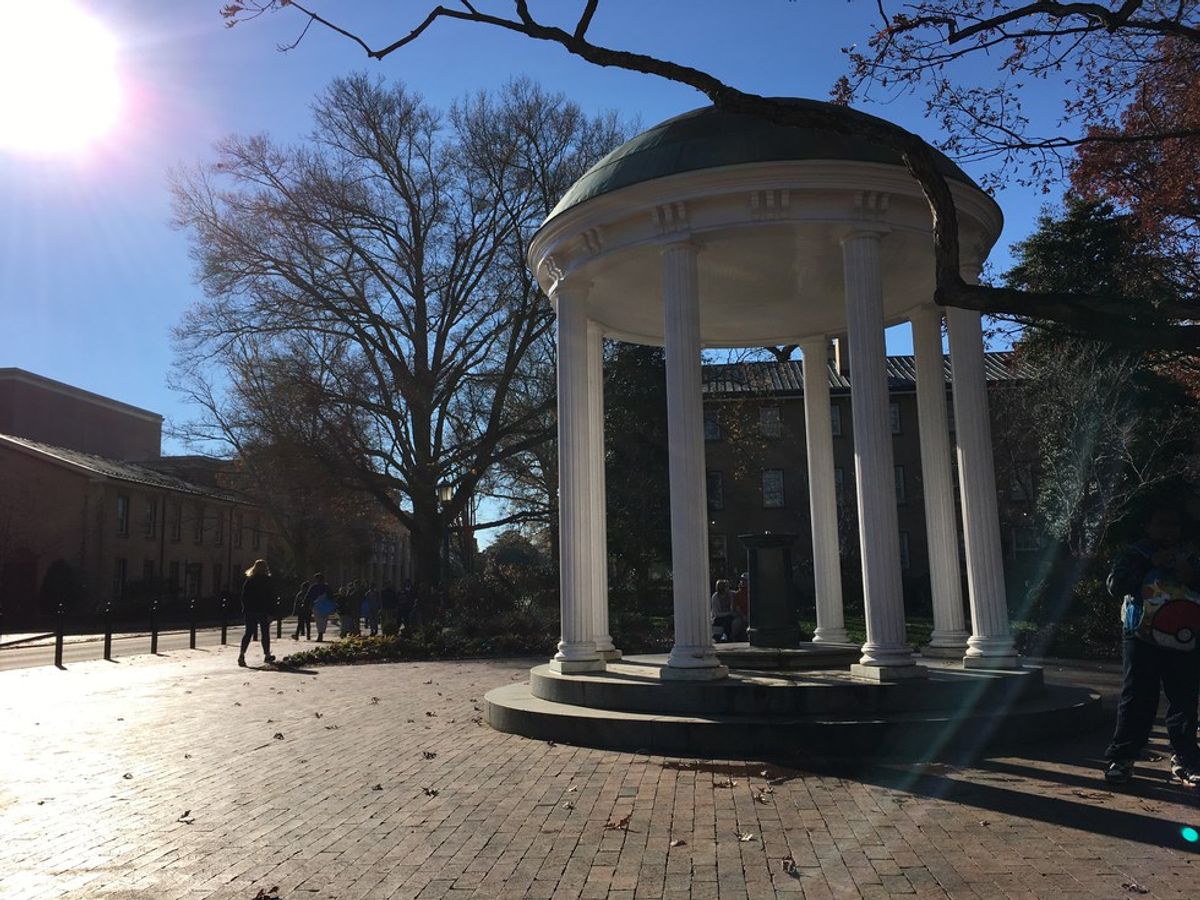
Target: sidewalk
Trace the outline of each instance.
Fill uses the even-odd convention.
[[[1130,790],[1108,791],[1098,776],[1104,733],[967,768],[890,766],[857,773],[804,772],[768,763],[697,762],[552,745],[493,732],[480,720],[483,694],[490,688],[526,677],[530,661],[439,662],[328,668],[306,673],[236,668],[236,648],[227,647],[50,668],[0,672],[3,765],[0,800],[0,898],[247,899],[275,885],[282,900],[424,897],[751,898],[776,897],[1194,897],[1200,858],[1180,836],[1180,825],[1200,825],[1197,795],[1166,780],[1165,758],[1144,764]],[[1085,677],[1109,694],[1119,677],[1109,666],[1049,667],[1049,679]],[[1153,752],[1166,757],[1160,728]]]

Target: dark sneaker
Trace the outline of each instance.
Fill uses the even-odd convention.
[[[1200,771],[1193,767],[1182,764],[1178,757],[1172,757],[1171,762],[1171,773],[1174,778],[1184,784],[1193,787],[1200,786]]]
[[[246,661],[244,656],[238,656],[238,663],[239,667],[246,667],[247,665]]]
[[[270,664],[275,663],[276,657],[272,655],[264,655],[264,664]]]
[[[1105,781],[1111,784],[1126,784],[1130,782],[1133,776],[1134,766],[1132,761],[1122,760],[1115,760],[1110,762],[1104,774]]]

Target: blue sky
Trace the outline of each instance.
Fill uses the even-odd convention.
[[[229,133],[268,133],[279,141],[299,140],[309,131],[309,100],[334,77],[361,69],[404,81],[438,105],[521,74],[562,91],[592,112],[611,108],[648,126],[706,102],[689,89],[650,77],[590,66],[558,49],[489,28],[446,22],[383,63],[371,63],[353,44],[316,27],[288,54],[274,49],[298,36],[304,21],[286,10],[227,30],[217,11],[221,2],[148,3],[143,0],[78,1],[116,35],[124,105],[118,124],[97,146],[73,156],[34,157],[0,149],[0,366],[20,367],[179,419],[190,414],[165,384],[171,361],[169,331],[196,296],[186,236],[171,229],[167,170],[207,159],[213,142]],[[706,70],[746,91],[823,98],[846,64],[840,47],[866,40],[875,21],[875,0],[750,0],[735,4],[722,0],[606,0],[592,28],[593,41],[670,58]],[[313,2],[383,44],[412,26],[424,3]],[[997,194],[1008,223],[993,259],[1003,269],[1008,244],[1025,236],[1046,197],[1018,187]],[[918,100],[908,99],[882,106],[863,107],[931,138],[937,137]],[[575,0],[557,0],[541,9],[574,10]],[[19,84],[0,84],[0,111],[4,93],[20,89]],[[902,335],[891,343],[894,352],[908,352]]]

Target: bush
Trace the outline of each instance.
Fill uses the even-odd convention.
[[[396,662],[438,659],[551,655],[555,641],[543,635],[496,634],[486,638],[467,637],[448,628],[406,635],[390,636],[352,636],[284,657],[281,662],[287,666],[333,665],[372,662]]]

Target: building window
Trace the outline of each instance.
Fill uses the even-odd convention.
[[[148,583],[154,580],[155,576],[155,562],[151,559],[145,559],[143,565],[143,569],[142,578],[144,582]]]
[[[185,573],[185,596],[189,598],[195,598],[199,596],[201,592],[202,582],[202,567],[200,563],[187,565]]]
[[[127,560],[124,558],[118,558],[114,561],[113,584],[113,590],[112,595],[114,600],[119,601],[124,600],[127,577]]]
[[[728,551],[728,540],[726,534],[717,534],[709,533],[709,548],[710,570],[719,576],[729,572]]]
[[[180,565],[178,561],[173,561],[169,564],[168,587],[172,593],[177,593],[180,585]]]
[[[900,465],[894,466],[896,504],[904,504],[906,501],[906,483],[904,466]]]
[[[706,483],[707,505],[710,510],[722,510],[724,507],[723,496],[723,473],[720,471],[708,471],[706,474]]]
[[[909,571],[911,564],[909,545],[909,536],[908,532],[901,531],[899,534],[899,554],[901,567],[903,571]]]
[[[158,503],[156,498],[149,498],[145,503],[143,522],[143,533],[146,538],[153,538],[156,536],[157,524],[157,513]]]
[[[890,429],[892,434],[900,434],[902,430],[900,404],[897,402],[891,402],[889,405],[889,411]]]
[[[173,503],[171,508],[170,531],[170,539],[173,543],[181,541],[182,525],[182,503],[177,501]]]
[[[218,509],[214,518],[213,538],[215,546],[220,546],[223,544],[224,532],[224,512]]]
[[[776,439],[782,437],[782,425],[779,406],[764,406],[759,408],[759,425],[760,435],[765,438]]]
[[[260,549],[261,543],[261,526],[260,521],[256,519],[253,526],[252,533],[252,549],[256,550]]]
[[[232,542],[234,548],[241,548],[243,541],[244,516],[241,512],[234,515]]]
[[[831,429],[833,437],[839,437],[842,435],[841,406],[831,404],[830,412],[831,418]]]
[[[835,467],[834,472],[835,492],[836,502],[839,507],[845,504],[844,471],[841,467]]]
[[[118,536],[128,536],[129,532],[129,523],[130,501],[128,496],[120,493],[116,498],[116,524]]]
[[[220,594],[223,586],[222,578],[223,572],[221,563],[213,564],[213,588],[214,594]]]
[[[762,474],[762,492],[764,508],[785,508],[784,473],[782,469],[763,469]]]
[[[705,441],[717,441],[721,440],[721,428],[714,413],[706,413],[703,420],[704,426],[704,437]]]
[[[194,509],[193,538],[194,543],[199,544],[203,543],[205,519],[205,509],[203,504],[196,504]]]
[[[1037,529],[1031,527],[1023,526],[1013,528],[1013,548],[1014,552],[1031,552],[1036,551],[1040,548],[1040,543]]]

